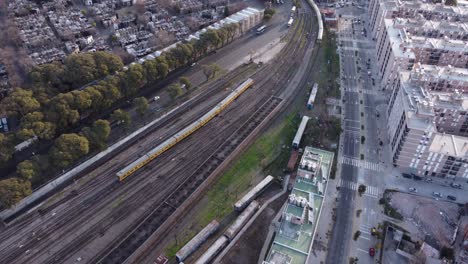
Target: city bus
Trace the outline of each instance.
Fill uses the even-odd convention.
[[[256,32],[257,34],[261,34],[265,31],[267,26],[265,25],[263,25],[257,29]]]

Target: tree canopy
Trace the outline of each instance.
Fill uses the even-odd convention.
[[[32,190],[31,189],[31,185],[29,181],[25,181],[17,178],[12,178],[4,180],[0,180],[0,207],[4,209],[9,208],[18,202],[25,197],[31,194]]]
[[[145,97],[137,97],[139,98],[135,98],[133,102],[135,107],[136,107],[136,112],[139,114],[143,116],[148,109],[149,106],[148,101]]]
[[[53,164],[60,168],[65,168],[72,164],[72,163],[85,155],[89,152],[89,142],[87,138],[74,133],[70,134],[63,134],[55,140],[54,144],[50,152],[50,156]]]
[[[87,127],[83,128],[81,134],[87,138],[91,149],[100,150],[104,149],[106,147],[106,143],[111,131],[111,129],[109,121],[100,119],[96,121],[95,121],[91,127]]]

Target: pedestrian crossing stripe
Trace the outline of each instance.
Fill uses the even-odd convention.
[[[382,166],[379,164],[371,162],[365,160],[361,160],[353,158],[345,157],[344,156],[340,159],[340,163],[349,165],[353,166],[370,170],[378,171],[382,171],[384,170]]]
[[[379,197],[382,192],[382,190],[381,189],[377,187],[371,186],[366,185],[366,190],[364,194],[363,195],[377,198],[378,197]],[[359,190],[358,189],[359,184],[354,182],[342,180],[340,180],[338,184],[338,188],[339,187],[350,189],[355,191]]]

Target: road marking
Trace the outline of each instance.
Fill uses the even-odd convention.
[[[362,230],[361,228],[360,230],[361,232],[369,235],[372,234],[370,232]]]
[[[366,190],[364,194],[362,195],[374,198],[378,198],[382,194],[382,190],[380,188],[373,186],[366,185]],[[356,191],[358,188],[358,183],[353,182],[340,179],[340,180],[338,183],[337,187],[340,187],[350,189]]]
[[[362,236],[359,237],[370,241],[370,238],[360,235]]]
[[[384,171],[383,166],[377,163],[372,162],[368,161],[345,156],[344,155],[340,162],[343,164],[351,165],[357,167],[366,169],[370,170],[379,171]]]
[[[368,251],[364,250],[360,248],[357,248],[357,250],[365,253],[368,254]]]

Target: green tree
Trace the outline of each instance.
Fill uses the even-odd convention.
[[[85,93],[87,98],[89,98],[91,101],[90,105],[88,107],[94,112],[96,112],[102,109],[103,107],[104,96],[103,95],[95,86],[91,86],[86,88],[83,90],[83,93]]]
[[[91,127],[87,127],[83,128],[81,134],[85,136],[88,139],[91,149],[101,150],[105,148],[106,147],[106,143],[111,131],[111,129],[109,121],[100,119],[96,121],[95,121]]]
[[[276,10],[271,8],[267,8],[269,9],[265,9],[264,14],[264,19],[271,19],[276,12]]]
[[[27,90],[19,88],[15,88],[10,95],[3,100],[1,106],[1,110],[5,112],[10,116],[21,117],[31,112],[38,110],[41,106],[39,102],[34,98],[32,91]]]
[[[225,17],[228,17],[230,14],[229,7],[227,6],[225,6],[224,11],[225,12],[223,12]]]
[[[145,97],[138,97],[133,100],[134,107],[136,107],[136,112],[142,116],[143,116],[148,109],[149,106],[148,101]]]
[[[144,68],[148,83],[153,83],[159,79],[159,75],[158,71],[157,64],[156,60],[146,60],[143,64],[143,68]]]
[[[56,128],[54,124],[50,122],[45,121],[44,113],[35,111],[24,116],[21,120],[21,126],[22,130],[20,132],[23,141],[34,136],[34,135],[41,139],[45,139],[47,140],[51,139],[55,136],[55,132]]]
[[[125,111],[121,109],[117,109],[112,113],[110,118],[112,122],[116,122],[119,124],[123,124],[123,126],[128,127],[131,123],[131,118],[129,114]]]
[[[98,75],[98,71],[96,63],[92,54],[90,53],[84,53],[80,54],[75,54],[71,55],[66,58],[64,63],[66,68],[65,73],[65,77],[67,81],[71,86],[76,88],[88,83],[94,81]]]
[[[70,166],[74,162],[85,155],[89,153],[89,142],[87,138],[74,133],[69,134],[63,134],[55,140],[54,144],[50,152],[50,157],[56,167],[60,168],[66,168]]]
[[[92,55],[95,61],[97,68],[97,77],[100,78],[110,74],[114,74],[117,71],[121,70],[124,66],[122,60],[116,55],[107,52],[99,51],[97,52],[92,53]]]
[[[0,180],[0,207],[4,209],[10,208],[10,207],[18,202],[25,197],[31,194],[32,190],[31,189],[31,185],[29,181],[25,181],[17,178],[10,178],[5,180]]]
[[[60,92],[66,92],[69,90],[68,87],[63,85],[63,79],[65,68],[63,64],[59,62],[52,62],[54,63],[44,64],[33,68],[29,75],[35,87],[39,85],[39,86],[44,85],[42,86],[54,88],[53,94]]]
[[[80,119],[80,115],[78,111],[72,107],[75,102],[73,95],[70,92],[65,94],[60,94],[54,97],[49,103],[47,109],[46,116],[46,120],[55,124],[58,129],[62,131],[76,124]]]
[[[14,145],[12,141],[11,136],[8,136],[0,133],[0,167],[4,166],[12,157],[13,154],[15,150],[14,149]]]
[[[135,64],[130,66],[128,70],[123,73],[122,80],[123,81],[122,90],[123,94],[128,97],[135,94],[139,88],[143,85],[145,81],[144,70],[143,66],[139,64]]]
[[[171,97],[172,98],[174,99],[182,95],[183,94],[183,90],[182,90],[180,85],[176,83],[173,83],[175,84],[171,84],[168,88],[168,91]]]
[[[202,69],[208,81],[211,78],[215,78],[217,75],[218,74],[222,72],[222,68],[218,65],[214,63],[213,64],[207,65],[202,65]]]
[[[180,77],[179,80],[180,83],[184,85],[185,85],[185,87],[187,90],[191,88],[192,85],[190,81],[187,77]]]
[[[18,164],[16,171],[16,172],[22,179],[29,180],[33,179],[33,178],[38,176],[40,173],[39,168],[36,163],[30,160],[25,160]]]

